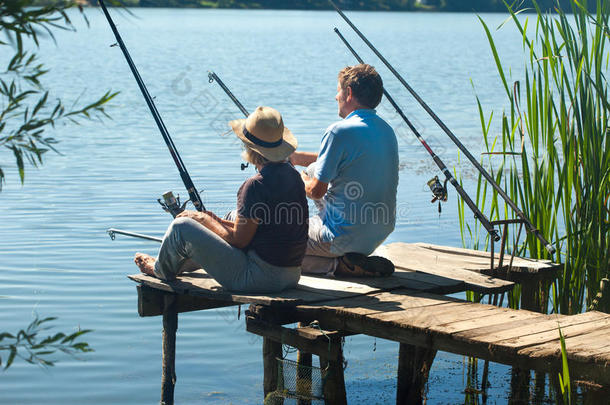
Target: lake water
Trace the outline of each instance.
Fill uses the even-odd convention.
[[[84,338],[96,351],[76,359],[63,356],[55,367],[45,370],[18,360],[0,376],[0,404],[151,404],[159,401],[161,364],[161,318],[138,318],[135,285],[125,277],[137,271],[131,260],[136,250],[155,254],[158,244],[119,236],[112,242],[104,232],[111,227],[160,236],[172,219],[158,207],[156,199],[168,189],[186,195],[180,178],[118,47],[99,9],[86,10],[91,23],[89,29],[75,13],[73,17],[79,31],[57,33],[57,46],[46,40],[39,54],[50,69],[46,84],[69,105],[73,100],[90,101],[109,89],[121,91],[108,110],[113,120],[58,126],[53,135],[60,139],[61,155],[48,154],[43,168],[27,170],[25,186],[21,187],[15,170],[7,170],[7,182],[0,196],[0,331],[17,331],[37,316],[57,316],[56,330],[94,329]],[[239,144],[227,131],[226,122],[241,115],[216,84],[207,83],[207,70],[214,70],[250,111],[258,105],[270,105],[282,112],[286,124],[298,137],[301,150],[316,150],[325,127],[337,119],[335,96],[337,70],[355,62],[331,29],[337,25],[365,59],[379,68],[387,87],[450,168],[459,162],[457,149],[334,12],[136,9],[133,17],[113,11],[113,16],[197,187],[205,189],[203,196],[207,208],[220,214],[234,207],[236,189],[253,171],[240,171]],[[349,15],[476,156],[481,150],[481,135],[471,78],[487,112],[506,104],[483,29],[474,14],[354,13]],[[181,314],[177,342],[177,403],[254,404],[262,402],[261,338],[245,333],[243,317],[238,320],[236,308]],[[399,136],[401,163],[398,224],[388,241],[423,242],[461,246],[454,189],[440,218],[425,182],[440,172],[385,100],[378,110],[395,128]],[[346,338],[346,384],[350,403],[381,404],[394,403],[398,344],[361,336]],[[428,403],[463,403],[466,374],[463,357],[440,352],[431,371]],[[507,366],[491,365],[489,401],[503,403],[508,396],[510,376]],[[514,31],[504,29],[497,34],[502,56],[518,69],[521,65],[520,42]],[[482,17],[493,27],[498,26],[506,16],[491,13]],[[12,161],[12,156],[5,152],[0,157],[5,170]]]

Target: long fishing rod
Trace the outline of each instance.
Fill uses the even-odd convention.
[[[105,5],[103,0],[98,0],[104,14],[121,49],[138,85],[156,123],[174,161],[178,169],[181,178],[188,192],[190,200],[198,211],[206,211],[205,207],[199,194],[193,183],[169,133],[138,71]],[[163,208],[168,210],[166,206],[162,203]]]
[[[458,181],[454,178],[449,170],[443,162],[434,152],[394,100],[384,88],[383,93],[386,98],[409,127],[443,173],[448,181],[453,185],[458,193],[474,214],[475,218],[478,219],[487,231],[493,238],[497,242],[500,238],[497,231],[486,217],[480,210],[461,186]],[[358,61],[360,63],[365,63],[337,28],[333,28],[335,32]]]
[[[159,242],[162,242],[162,239],[157,237],[142,234],[138,233],[130,232],[113,228],[108,228],[107,232],[111,239],[114,240],[117,234],[143,239],[148,240]]]
[[[442,129],[492,186],[511,208],[527,227],[529,231],[535,235],[545,247],[550,254],[554,254],[556,250],[544,237],[540,232],[530,221],[520,208],[516,205],[506,193],[495,181],[492,176],[488,173],[468,150],[444,123],[394,68],[339,8],[332,0],[329,0],[330,4],[356,33],[388,68],[400,82],[412,95],[424,109]]]
[[[209,71],[208,74],[209,83],[216,81],[221,88],[234,103],[247,118],[249,114],[243,105],[230,90],[218,76],[213,71]],[[241,163],[241,169],[242,171],[249,167],[249,163]]]
[[[230,90],[218,76],[213,71],[209,71],[208,74],[209,83],[216,81],[222,89],[229,97],[246,117],[250,114],[248,112],[243,105],[234,95]]]

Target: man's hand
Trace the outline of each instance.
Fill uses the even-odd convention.
[[[309,152],[298,152],[294,151],[289,157],[290,163],[294,166],[302,166],[306,167],[317,160],[318,154]]]
[[[314,177],[309,177],[303,170],[300,174],[305,186],[306,195],[311,199],[318,200],[322,198],[326,193],[328,189],[328,183],[323,182]]]

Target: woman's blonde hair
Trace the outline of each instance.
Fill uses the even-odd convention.
[[[257,166],[257,165],[262,166],[269,162],[269,160],[264,157],[260,154],[252,149],[248,146],[244,144],[244,150],[242,153],[242,157],[245,161],[254,165]]]

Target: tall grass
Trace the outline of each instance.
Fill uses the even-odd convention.
[[[497,181],[523,210],[537,228],[556,246],[558,252],[552,259],[534,235],[528,234],[518,247],[518,254],[538,259],[551,259],[564,264],[563,271],[552,285],[550,293],[559,311],[565,314],[581,312],[585,304],[589,305],[596,295],[601,279],[609,275],[610,247],[609,225],[610,167],[610,143],[608,85],[606,76],[608,72],[610,31],[608,26],[610,2],[597,0],[596,15],[588,14],[586,1],[572,1],[569,15],[558,6],[554,13],[544,13],[536,6],[537,14],[522,17],[508,6],[510,17],[504,24],[513,24],[521,34],[525,63],[524,75],[519,82],[510,83],[507,78],[507,68],[499,56],[491,31],[485,21],[480,20],[487,35],[509,106],[500,116],[501,134],[494,137],[491,129],[496,121],[493,113],[487,115],[477,97],[486,154],[483,159]],[[492,219],[513,217],[511,210],[495,192],[488,189],[484,180],[479,176],[476,200],[478,205]],[[480,226],[465,221],[463,201],[459,203],[459,212],[463,238],[470,236],[472,244],[480,248],[488,246],[488,240],[482,240]],[[550,291],[540,291],[545,296]]]

